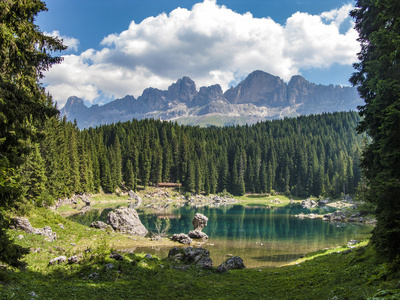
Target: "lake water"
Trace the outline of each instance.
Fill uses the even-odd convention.
[[[362,239],[368,237],[372,229],[372,226],[357,224],[334,224],[317,219],[300,219],[293,216],[301,212],[310,214],[310,210],[302,208],[299,204],[288,207],[273,209],[261,207],[246,207],[238,205],[227,207],[213,208],[209,207],[197,208],[186,206],[180,209],[167,211],[157,214],[140,214],[141,221],[147,229],[154,230],[154,224],[157,218],[169,218],[171,222],[171,227],[168,232],[169,236],[175,233],[187,233],[193,229],[192,220],[196,213],[201,213],[209,218],[208,225],[202,230],[209,235],[209,240],[201,246],[210,251],[210,255],[213,260],[213,264],[216,266],[226,259],[228,255],[236,255],[241,257],[247,267],[257,267],[280,266],[298,258],[309,252],[331,247],[344,245],[351,239]],[[134,251],[156,254],[160,257],[166,257],[170,248],[160,249],[138,248]],[[325,213],[324,208],[319,211],[312,210],[313,213]],[[197,246],[196,240],[192,246]]]

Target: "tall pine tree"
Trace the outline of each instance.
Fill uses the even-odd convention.
[[[360,62],[354,65],[356,71],[351,78],[352,84],[358,86],[358,90],[365,103],[360,109],[360,114],[363,118],[357,131],[366,133],[373,139],[364,151],[361,164],[370,187],[368,196],[368,200],[376,204],[377,225],[373,231],[372,241],[382,256],[388,259],[394,259],[399,256],[400,250],[400,124],[400,26],[399,18],[400,12],[400,0],[384,0],[376,1],[358,0],[355,9],[350,13],[355,19],[355,27],[359,34],[359,41],[361,45],[361,51],[358,55]]]

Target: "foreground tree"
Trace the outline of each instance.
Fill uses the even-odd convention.
[[[51,56],[52,52],[66,49],[58,39],[51,37],[45,36],[33,22],[38,13],[46,10],[45,4],[38,0],[25,1],[21,0],[1,0],[0,5],[0,137],[0,260],[16,267],[22,266],[20,260],[27,250],[13,244],[7,235],[6,230],[9,226],[8,221],[5,217],[5,211],[14,206],[21,198],[21,190],[16,170],[23,162],[23,158],[33,150],[31,146],[41,138],[41,129],[46,118],[58,114],[50,98],[38,82],[43,76],[43,72],[49,68],[52,64],[61,62],[61,58]]]
[[[359,108],[360,114],[363,118],[358,128],[359,133],[365,132],[372,138],[372,142],[368,145],[364,151],[361,164],[368,182],[369,187],[367,199],[376,205],[376,215],[378,222],[373,232],[372,242],[376,247],[380,254],[391,260],[395,259],[400,254],[400,19],[400,0],[382,0],[378,1],[364,0],[358,0],[355,9],[351,13],[356,23],[355,27],[359,34],[359,40],[361,44],[361,51],[358,55],[360,62],[354,65],[357,70],[350,79],[353,85],[358,86],[359,95],[365,100],[365,105]]]

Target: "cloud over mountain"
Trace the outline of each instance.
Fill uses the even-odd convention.
[[[294,14],[282,25],[269,18],[256,18],[250,13],[240,14],[211,0],[194,5],[191,10],[178,8],[169,13],[147,18],[138,24],[132,21],[128,29],[120,33],[111,34],[102,40],[100,50],[89,49],[79,55],[66,55],[62,64],[53,67],[46,75],[44,82],[61,108],[69,96],[76,95],[92,103],[101,103],[102,99],[114,99],[129,94],[138,97],[147,86],[165,89],[176,79],[186,75],[192,78],[200,86],[207,86],[217,83],[225,90],[231,85],[239,82],[254,69],[262,69],[279,76],[286,81],[303,70],[311,67],[326,68],[335,63],[350,64],[356,61],[356,54],[359,50],[359,45],[356,40],[357,34],[351,26],[344,26],[351,22],[348,15],[353,6],[347,4],[338,9],[316,15],[298,12]]]

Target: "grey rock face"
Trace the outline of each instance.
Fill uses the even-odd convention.
[[[148,231],[141,222],[137,213],[136,210],[127,207],[123,207],[114,210],[108,214],[107,219],[107,223],[111,225],[113,229],[120,232],[137,236],[143,236],[147,235]]]
[[[186,234],[182,233],[178,234],[174,234],[171,239],[174,241],[176,241],[183,244],[190,244],[194,241]]]
[[[207,234],[201,231],[197,230],[193,230],[188,233],[188,236],[193,239],[207,239],[209,238]]]
[[[349,106],[357,106],[360,102],[358,94],[355,88],[330,85],[318,85],[310,82],[301,76],[297,75],[292,77],[287,87],[287,91],[288,105],[303,104],[298,112],[307,114],[335,111],[349,110]]]
[[[168,99],[166,96],[166,91],[159,90],[159,89],[152,88],[148,88],[144,90],[142,95],[137,99],[136,106],[136,110],[142,112],[147,112],[157,110],[163,110],[168,108]]]
[[[60,110],[62,116],[66,116],[69,121],[76,119],[80,128],[127,121],[134,119],[152,118],[166,120],[185,118],[186,122],[193,122],[193,120],[187,121],[189,116],[203,118],[207,115],[212,116],[216,114],[226,118],[225,124],[230,124],[237,116],[246,117],[244,123],[250,124],[272,118],[282,118],[282,116],[293,116],[301,114],[315,114],[326,112],[345,111],[354,110],[363,103],[358,94],[356,88],[330,85],[319,85],[309,82],[300,75],[293,76],[288,85],[280,78],[262,71],[254,71],[244,80],[235,87],[230,88],[224,93],[218,84],[207,87],[203,87],[197,92],[195,83],[189,77],[184,77],[173,84],[165,91],[153,88],[148,88],[144,90],[141,96],[136,99],[132,96],[127,96],[121,99],[117,99],[102,106],[94,105],[89,108],[85,106],[82,99],[70,96],[65,107]]]
[[[109,225],[101,221],[95,221],[91,223],[90,226],[91,227],[103,230],[107,229],[109,226],[111,229],[113,228]]]
[[[49,261],[49,265],[59,264],[65,262],[67,260],[66,256],[61,256],[54,258]]]
[[[195,265],[198,265],[203,268],[208,269],[212,269],[212,260],[209,256],[209,251],[203,248],[195,248],[191,247],[183,248],[179,248],[175,247],[169,251],[168,258],[173,260],[176,262],[187,263]]]
[[[192,100],[197,94],[196,86],[193,80],[186,76],[181,79],[180,79],[169,87],[167,93],[167,97],[172,100],[178,100],[185,103],[190,103]]]
[[[13,224],[14,222],[13,228],[18,230],[22,230],[28,233],[32,233],[45,236],[47,241],[53,241],[57,239],[57,236],[55,232],[53,232],[50,226],[47,226],[43,228],[39,228],[37,229],[33,228],[28,219],[21,217],[15,217]]]
[[[220,265],[218,266],[217,271],[218,272],[222,273],[223,272],[234,269],[244,269],[245,267],[243,260],[239,257],[238,256],[234,256],[227,259],[227,260]]]
[[[203,106],[215,101],[221,101],[226,102],[226,101],[223,94],[222,89],[220,85],[216,84],[208,87],[201,87],[199,92],[195,98],[194,96],[193,102],[192,100],[191,106]]]
[[[193,226],[195,231],[202,231],[202,230],[207,224],[208,218],[202,214],[198,213],[196,213],[192,221]]]
[[[46,236],[46,240],[49,241],[53,241],[57,239],[57,236],[55,232],[52,232],[52,230],[50,226],[47,226],[43,228],[35,229],[34,232],[35,234],[40,235]]]
[[[229,89],[224,93],[225,97],[230,103],[235,104],[252,103],[258,106],[268,106],[272,107],[285,106],[287,103],[287,90],[285,82],[278,77],[262,71],[254,71],[243,81],[234,88]]]
[[[13,224],[14,228],[18,230],[22,230],[28,233],[33,233],[34,231],[34,229],[30,223],[28,219],[21,217],[16,217],[14,220]]]

